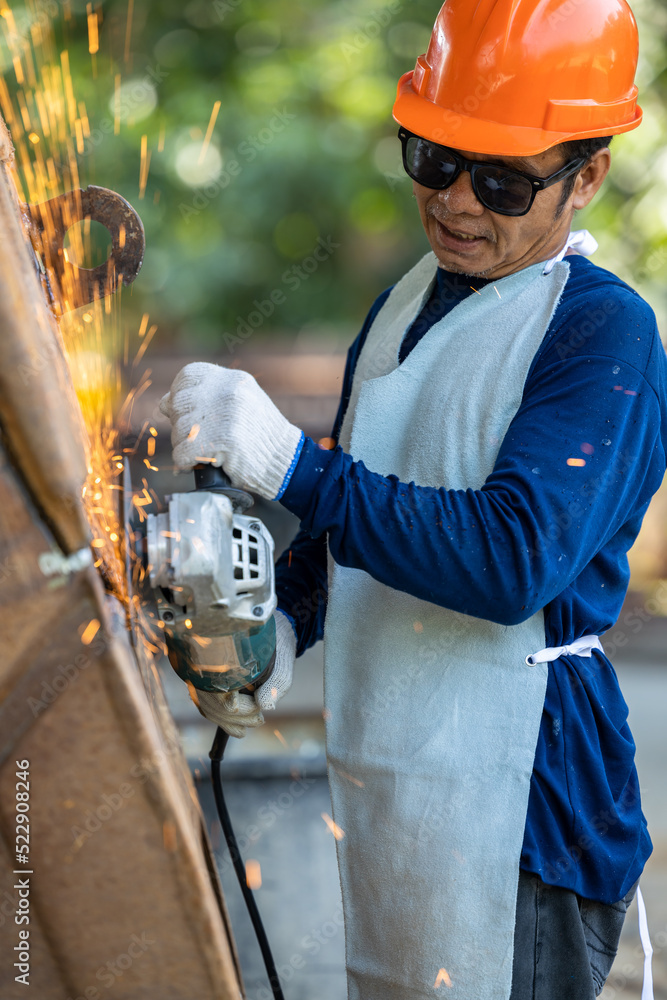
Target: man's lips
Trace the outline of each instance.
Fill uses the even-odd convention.
[[[453,230],[444,225],[440,220],[433,216],[436,226],[436,230],[438,241],[444,248],[460,252],[469,253],[479,248],[482,244],[486,242],[487,238],[478,234],[468,233],[464,230]]]

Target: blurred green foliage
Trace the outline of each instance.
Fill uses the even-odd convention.
[[[69,7],[54,2],[59,45],[69,48],[76,97],[86,103],[91,132],[78,159],[82,181],[117,189],[140,211],[147,232],[145,265],[124,305],[125,318],[136,325],[143,311],[160,324],[160,341],[210,351],[277,288],[286,294],[265,324],[277,333],[307,330],[339,333],[350,340],[377,293],[398,278],[427,248],[408,180],[403,173],[391,109],[398,79],[425,49],[439,4],[433,0],[346,0],[176,0],[135,0],[128,46],[128,1],[93,3],[99,19],[100,51],[93,60],[89,54],[85,1],[71,0]],[[667,163],[665,105],[667,85],[667,0],[633,0],[640,27],[642,51],[638,82],[646,120],[640,129],[614,141],[614,168],[603,193],[579,220],[596,234],[601,246],[596,260],[632,283],[651,301],[664,328],[667,310],[663,278],[667,261]],[[145,197],[139,198],[141,136],[146,135],[150,162]],[[120,74],[121,129],[113,134],[115,78]],[[202,158],[202,143],[215,103],[221,102],[210,145]],[[18,19],[32,16],[25,9],[11,5]],[[312,258],[313,250],[325,244],[330,252]],[[11,86],[11,66],[1,65]]]

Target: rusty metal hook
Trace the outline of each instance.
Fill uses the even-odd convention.
[[[85,305],[116,291],[119,286],[133,282],[141,267],[145,249],[145,237],[143,225],[139,216],[132,206],[116,192],[98,186],[89,186],[85,189],[76,189],[37,205],[24,206],[24,216],[38,262],[42,279],[52,310],[58,315]],[[64,240],[67,232],[73,225],[86,220],[96,221],[105,226],[111,235],[112,249],[109,260],[93,269],[80,267],[69,260],[64,248]]]

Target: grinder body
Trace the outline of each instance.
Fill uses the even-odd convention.
[[[259,520],[240,513],[253,502],[248,493],[232,488],[221,469],[209,466],[195,469],[197,490],[168,497],[168,511],[146,517],[146,567],[172,665],[181,678],[201,690],[224,692],[257,687],[269,676],[275,659],[275,626],[273,615],[276,605],[273,556],[274,544],[271,535]]]

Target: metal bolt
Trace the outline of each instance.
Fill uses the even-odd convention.
[[[263,606],[255,606],[252,610],[253,615],[257,617],[261,617],[263,614]]]
[[[257,522],[253,522],[249,525],[249,529],[257,532],[261,531],[261,527],[259,523]]]
[[[170,622],[174,621],[174,616],[173,612],[169,610],[165,610],[162,614],[163,621]]]

